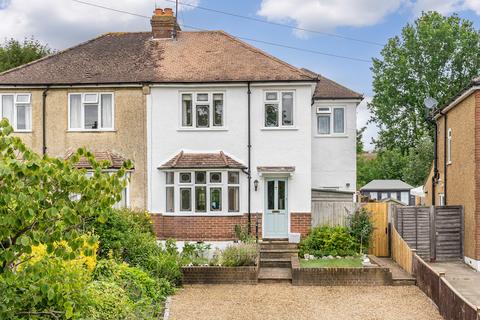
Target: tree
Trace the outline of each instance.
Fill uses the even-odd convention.
[[[105,221],[112,209],[113,205],[121,199],[121,193],[125,186],[125,170],[132,165],[129,161],[115,174],[104,173],[103,169],[109,166],[108,161],[96,162],[92,154],[80,148],[69,160],[40,156],[27,148],[20,138],[11,136],[13,129],[4,118],[0,123],[0,276],[16,269],[18,265],[29,260],[33,247],[42,244],[46,246],[48,252],[62,258],[75,258],[85,241],[80,234],[86,223],[94,219]],[[93,177],[88,178],[85,171],[72,167],[81,157],[85,157],[93,167]],[[67,250],[67,246],[73,250]],[[61,245],[64,240],[65,246]]]
[[[12,38],[5,41],[0,47],[0,72],[2,72],[10,69],[30,62],[41,58],[47,55],[52,53],[52,49],[36,40],[32,38],[26,38],[21,42]]]
[[[429,137],[422,137],[417,145],[409,149],[409,151],[406,157],[407,159],[406,161],[407,163],[403,171],[403,175],[404,181],[414,186],[423,185],[430,171],[432,165],[433,159],[433,143]]]
[[[363,134],[365,131],[367,127],[365,126],[360,129],[357,129],[356,138],[356,149],[357,155],[360,154],[362,154],[364,151]]]
[[[443,106],[469,84],[471,80],[479,74],[480,66],[480,32],[473,27],[473,22],[460,18],[456,15],[445,17],[435,12],[424,13],[412,24],[407,24],[403,29],[401,35],[391,38],[381,52],[382,59],[374,58],[372,68],[374,97],[368,107],[372,113],[372,121],[378,125],[380,130],[376,148],[385,149],[399,148],[402,154],[406,154],[410,147],[417,145],[424,136],[433,136],[431,125],[425,119],[425,112],[423,102],[426,97],[433,97],[439,102],[439,106]]]

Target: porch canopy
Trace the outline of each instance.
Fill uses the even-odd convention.
[[[295,166],[258,166],[257,168],[257,172],[258,172],[260,176],[292,176],[295,171]]]

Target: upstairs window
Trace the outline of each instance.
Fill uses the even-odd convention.
[[[294,123],[294,92],[290,91],[266,91],[264,99],[264,127],[268,128],[272,128],[293,127]]]
[[[113,93],[73,93],[69,95],[69,130],[113,130],[114,126],[114,112]]]
[[[182,102],[181,109],[182,115],[181,126],[184,128],[220,128],[224,127],[224,93],[209,93],[182,93],[181,96]]]
[[[31,99],[31,95],[22,93],[23,94],[0,94],[0,114],[2,118],[7,118],[10,124],[14,129],[16,131],[31,131],[32,127],[32,114]]]
[[[345,134],[345,107],[317,107],[316,111],[317,115],[317,135],[332,135]]]

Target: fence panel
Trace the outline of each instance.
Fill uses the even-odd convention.
[[[392,259],[398,263],[402,268],[410,274],[413,274],[413,253],[408,245],[401,237],[393,225],[391,232],[391,243]]]
[[[337,226],[347,226],[350,216],[354,213],[358,206],[358,203],[348,202],[334,202],[316,201],[312,201],[312,228],[320,225]]]
[[[435,253],[436,261],[445,261],[459,259],[463,258],[462,246],[463,236],[463,228],[462,215],[458,213],[463,209],[460,207],[449,206],[445,207],[437,207],[435,211],[436,213],[435,218],[436,246]]]

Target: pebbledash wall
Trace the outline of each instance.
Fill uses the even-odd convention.
[[[127,88],[113,87],[97,87],[69,88],[58,88],[52,87],[47,91],[46,104],[46,139],[47,153],[51,156],[64,157],[67,152],[82,147],[86,147],[92,151],[113,151],[134,162],[135,168],[131,175],[129,193],[130,207],[142,209],[146,207],[146,154],[145,97],[140,86]],[[114,93],[114,129],[109,131],[94,131],[94,130],[78,132],[68,130],[68,94],[75,92],[99,92]],[[17,132],[13,134],[20,138],[37,153],[42,154],[42,95],[45,88],[0,88],[0,94],[15,93],[31,93],[32,125],[32,130],[28,132]]]
[[[157,168],[180,152],[223,152],[246,166],[248,163],[247,96],[247,83],[240,84],[194,85],[153,85],[147,100],[147,140],[148,195],[147,208],[151,212],[157,234],[160,239],[173,238],[180,240],[234,240],[234,225],[239,224],[246,225],[248,206],[247,175],[240,172],[240,213],[191,214],[175,213],[166,213],[165,173]],[[265,177],[257,172],[257,166],[295,166],[295,172],[288,179],[288,192],[287,207],[290,214],[289,232],[299,232],[306,234],[310,225],[311,199],[311,150],[312,146],[311,129],[311,98],[315,83],[251,83],[251,137],[252,151],[251,156],[252,182],[251,197],[252,229],[254,233],[257,212],[259,223],[259,237],[263,232],[262,214],[264,210],[264,189]],[[225,127],[221,129],[182,129],[180,124],[181,118],[181,92],[224,92]],[[264,128],[264,117],[263,113],[264,93],[270,90],[289,90],[294,92],[294,127],[286,129]],[[255,179],[259,181],[258,190],[254,190],[253,183]]]

